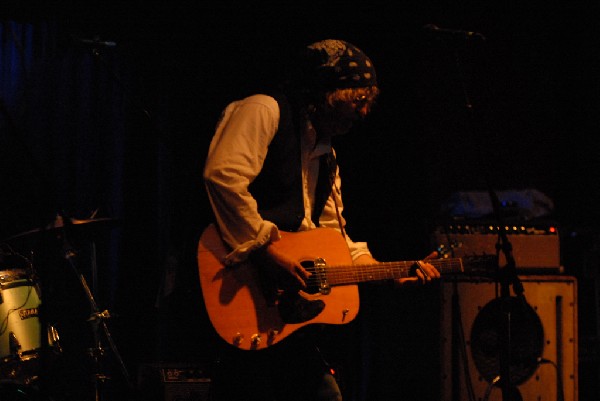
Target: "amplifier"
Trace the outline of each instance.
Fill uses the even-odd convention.
[[[138,383],[141,395],[145,401],[210,401],[210,386],[211,380],[202,366],[193,364],[177,363],[152,363],[141,365],[138,372]]]
[[[510,371],[514,386],[510,399],[530,401],[548,400],[578,401],[579,397],[579,355],[577,279],[562,275],[518,275],[523,287],[527,307],[515,302],[509,303],[511,315]],[[496,401],[502,401],[502,391],[497,385],[491,386],[491,381],[500,371],[500,359],[503,351],[502,342],[503,314],[502,299],[497,297],[497,287],[494,281],[460,279],[455,282],[442,282],[440,332],[442,401],[465,400],[470,399]],[[513,288],[509,300],[517,300]],[[581,401],[598,397],[582,397]]]
[[[511,225],[504,227],[508,240],[512,246],[512,253],[517,269],[524,271],[534,271],[538,270],[542,273],[562,273],[558,229],[551,225],[537,226]],[[433,245],[437,248],[441,248],[451,252],[454,257],[460,257],[478,255],[496,255],[499,241],[499,227],[493,225],[473,224],[453,224],[451,225],[437,227],[432,236]],[[500,251],[499,256],[499,267],[506,265],[505,255]]]

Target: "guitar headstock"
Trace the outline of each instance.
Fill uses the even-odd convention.
[[[440,259],[450,259],[459,256],[462,261],[462,264],[464,269],[463,274],[474,276],[478,276],[489,277],[494,275],[498,268],[498,259],[497,255],[484,253],[480,254],[465,254],[462,248],[462,243],[458,242],[455,242],[448,245],[440,244],[436,249]]]
[[[467,255],[462,257],[464,269],[464,273],[468,275],[489,277],[494,275],[498,268],[498,257],[495,255],[484,254],[478,255]]]

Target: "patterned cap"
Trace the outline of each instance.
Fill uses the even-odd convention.
[[[307,77],[311,84],[321,89],[329,90],[347,88],[356,88],[373,86],[377,85],[376,75],[374,67],[370,59],[359,49],[355,46],[343,40],[326,39],[312,44],[307,47],[307,62],[306,69]]]

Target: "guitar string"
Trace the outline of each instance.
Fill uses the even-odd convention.
[[[411,270],[417,261],[407,261],[403,262],[382,262],[374,265],[326,266],[324,272],[315,266],[308,267],[309,272],[314,273],[307,279],[307,285],[312,285],[319,284],[323,281],[323,277],[326,276],[326,281],[332,284],[341,284],[380,280],[403,278],[411,276]],[[443,273],[462,271],[462,264],[460,260],[444,260],[428,260],[428,262],[437,267]]]

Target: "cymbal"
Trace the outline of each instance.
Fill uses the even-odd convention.
[[[24,238],[38,234],[63,229],[70,229],[83,230],[87,231],[101,226],[105,226],[112,227],[116,226],[119,220],[114,218],[100,218],[86,219],[64,218],[59,214],[54,221],[44,227],[42,227],[23,232],[8,238],[6,240],[10,240]]]

